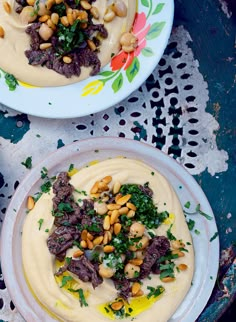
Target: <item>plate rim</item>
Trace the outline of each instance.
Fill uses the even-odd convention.
[[[164,160],[168,166],[175,165],[175,167],[185,174],[190,182],[189,184],[194,185],[199,191],[205,199],[204,201],[214,217],[214,223],[217,229],[215,217],[208,200],[203,190],[195,179],[185,168],[169,155],[162,151],[146,143],[125,138],[109,137],[98,137],[96,138],[90,138],[74,142],[52,152],[45,158],[36,164],[23,179],[14,193],[9,205],[8,205],[1,233],[0,246],[0,250],[2,269],[5,283],[12,300],[16,300],[14,304],[15,304],[19,312],[23,315],[21,312],[26,312],[29,308],[25,307],[22,308],[19,303],[19,298],[16,297],[11,287],[8,288],[12,275],[17,280],[15,274],[13,265],[10,267],[10,275],[9,272],[9,264],[6,263],[9,259],[7,256],[6,245],[7,243],[3,241],[5,240],[9,242],[9,234],[7,230],[8,226],[12,228],[11,232],[13,233],[15,226],[14,220],[18,217],[12,218],[12,205],[17,198],[19,192],[25,196],[40,179],[40,171],[46,162],[50,162],[57,157],[58,154],[62,156],[65,150],[69,149],[68,160],[69,165],[70,153],[75,151],[74,147],[79,147],[75,150],[78,152],[78,159],[81,148],[80,147],[88,146],[90,151],[94,151],[94,146],[99,150],[99,144],[105,144],[106,147],[101,148],[100,150],[110,149],[111,150],[117,150],[117,145],[121,144],[121,151],[123,151],[123,145],[130,144],[134,147],[134,150],[142,144],[143,148],[153,152],[153,158],[156,159],[155,155],[156,153],[158,159]],[[207,302],[211,295],[217,276],[218,266],[214,266],[212,270],[214,275],[210,289],[206,295],[206,292],[202,294],[204,298],[204,302],[196,309],[195,304],[189,312],[194,312],[195,319],[197,318],[203,310],[207,303]],[[214,241],[215,255],[218,264],[219,262],[219,237]],[[29,181],[33,181],[33,184],[25,190],[24,185]],[[51,169],[56,166],[60,166],[61,161],[59,157],[59,162],[51,165]],[[24,306],[27,302],[25,296],[23,300]],[[22,205],[24,199],[17,203]],[[133,151],[127,148],[126,151],[136,152],[138,151]],[[38,179],[33,179],[34,175],[36,175]],[[188,320],[184,319],[185,322],[192,322]],[[6,274],[6,265],[8,269]],[[182,175],[178,173],[178,177]],[[205,277],[204,283],[205,285],[206,278]],[[33,310],[32,306],[29,310]],[[64,162],[62,167],[65,167]],[[13,263],[11,257],[11,264]],[[38,321],[37,319],[31,321]],[[93,145],[92,149],[90,145]],[[116,141],[114,145],[114,140]],[[144,152],[139,153],[143,154]]]

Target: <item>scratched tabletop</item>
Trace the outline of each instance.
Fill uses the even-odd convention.
[[[167,153],[185,167],[196,179],[205,193],[213,210],[219,231],[220,249],[220,261],[217,281],[211,297],[197,321],[218,321],[234,300],[236,295],[236,262],[235,257],[236,235],[236,112],[235,40],[236,20],[234,1],[212,0],[176,0],[175,5],[175,13],[173,30],[164,54],[157,67],[141,87],[122,102],[102,112],[74,119],[43,119],[21,113],[0,104],[0,213],[1,225],[13,192],[28,172],[27,159],[33,167],[50,153],[74,141],[93,137],[106,136],[124,137],[145,142]],[[10,298],[0,271],[0,321],[23,321]]]

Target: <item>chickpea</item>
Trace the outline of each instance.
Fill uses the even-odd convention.
[[[41,0],[37,5],[37,0],[35,3],[34,7],[37,12],[37,13],[39,16],[48,15],[50,14],[50,12],[47,8],[45,2]]]
[[[99,267],[99,275],[104,278],[110,278],[114,275],[115,271],[112,268],[106,267],[102,264],[100,264]]]
[[[123,33],[120,39],[120,43],[122,47],[122,51],[123,50],[126,52],[130,52],[134,51],[137,47],[138,45],[138,41],[137,37],[133,34],[129,32],[124,32],[126,33]]]
[[[94,204],[94,208],[96,212],[100,215],[103,215],[107,213],[108,209],[106,203],[96,202]]]
[[[144,259],[145,258],[145,254],[143,250],[139,250],[135,252],[136,257],[134,258],[140,259]]]
[[[145,249],[148,245],[149,241],[149,239],[145,234],[141,239],[140,241],[134,243],[134,245],[131,245],[129,248],[129,250],[134,251],[141,250]]]
[[[139,237],[143,236],[145,230],[145,226],[140,223],[137,222],[133,223],[130,227],[130,235],[132,235],[132,237]]]
[[[28,6],[24,7],[20,14],[20,20],[22,23],[23,24],[27,24],[32,22],[36,20],[37,18],[37,14],[35,14],[34,9],[32,6]]]
[[[53,30],[45,23],[44,23],[40,26],[39,30],[39,34],[42,39],[46,41],[53,35]]]
[[[124,272],[127,279],[131,279],[138,276],[136,275],[139,275],[140,271],[140,267],[132,264],[130,263],[126,264],[126,265],[124,269]]]
[[[127,7],[123,0],[116,0],[113,5],[112,8],[113,11],[115,12],[116,16],[122,17],[126,17],[127,15]]]

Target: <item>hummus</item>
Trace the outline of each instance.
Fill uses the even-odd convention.
[[[166,236],[171,224],[171,233],[185,244],[186,251],[184,257],[175,258],[175,265],[186,264],[187,270],[176,270],[175,275],[175,280],[169,283],[165,283],[160,279],[160,275],[151,274],[151,278],[142,279],[142,289],[145,295],[134,299],[131,317],[126,317],[121,321],[131,321],[133,316],[137,322],[151,322],[155,316],[155,321],[166,322],[174,313],[185,297],[191,285],[194,268],[194,253],[191,238],[179,200],[170,183],[158,171],[139,161],[124,158],[115,158],[108,160],[102,161],[88,167],[83,168],[71,177],[70,184],[76,188],[74,193],[75,201],[82,197],[77,191],[84,191],[84,198],[89,194],[95,181],[100,180],[106,176],[112,176],[111,188],[117,180],[122,184],[137,184],[142,185],[147,182],[152,190],[154,204],[158,207],[158,212],[167,211],[170,215],[157,229],[153,230],[154,234],[161,236]],[[89,321],[104,322],[114,318],[107,314],[105,308],[106,304],[117,298],[117,291],[110,279],[104,279],[103,283],[94,290],[90,282],[84,283],[72,274],[78,287],[83,289],[88,305],[81,307],[77,297],[63,288],[54,275],[58,268],[54,255],[50,254],[47,245],[48,234],[55,229],[52,213],[53,201],[53,191],[43,194],[26,217],[23,228],[22,241],[22,253],[23,265],[27,281],[34,295],[45,309],[52,314],[56,320],[71,322],[79,322]],[[165,291],[162,295],[148,302],[146,295],[150,286],[155,288],[160,285],[164,287]],[[72,253],[68,250],[67,257]],[[40,219],[42,224],[39,229]],[[132,297],[130,301],[132,307]]]
[[[0,68],[1,68],[8,73],[12,74],[19,80],[32,85],[44,87],[51,86],[62,86],[80,81],[89,77],[91,68],[82,67],[80,76],[68,78],[44,67],[38,66],[32,66],[28,64],[28,60],[24,54],[25,50],[30,49],[29,37],[25,32],[27,25],[22,23],[19,16],[15,11],[17,5],[15,0],[7,0],[11,7],[11,12],[9,15],[3,8],[3,4],[6,0],[0,0],[0,24],[5,33],[4,39],[0,37]],[[123,0],[125,3],[128,9],[126,17],[120,17],[116,16],[112,22],[104,23],[103,19],[97,20],[93,23],[103,23],[108,32],[108,38],[103,40],[100,49],[98,56],[101,62],[102,67],[109,63],[113,55],[119,53],[120,45],[119,41],[122,33],[130,30],[132,26],[136,9],[136,0]],[[100,13],[100,17],[104,17],[107,4],[107,0],[97,0],[92,4],[97,7]]]

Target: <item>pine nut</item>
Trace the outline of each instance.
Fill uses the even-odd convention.
[[[182,251],[178,250],[173,250],[171,253],[174,255],[178,255],[178,257],[184,257],[185,255]]]
[[[34,6],[35,2],[35,0],[28,0],[26,1],[29,6]]]
[[[77,9],[73,9],[72,15],[75,22],[76,18],[77,20],[79,10]]]
[[[171,282],[175,281],[175,278],[173,277],[168,276],[161,279],[161,281],[165,283]]]
[[[3,2],[3,6],[6,13],[10,14],[11,12],[11,6],[8,2],[4,1],[6,2]]]
[[[119,211],[117,210],[113,210],[111,216],[110,220],[110,224],[113,225],[115,223],[116,223],[117,220],[119,216]]]
[[[108,214],[107,217],[106,215],[104,219],[103,226],[104,230],[109,230],[110,228],[110,218]]]
[[[53,30],[56,30],[56,26],[55,25],[50,18],[49,18],[46,23],[47,23],[48,27],[49,27]]]
[[[133,203],[127,202],[126,206],[130,209],[135,211],[138,209],[136,207]]]
[[[90,249],[90,250],[94,248],[93,242],[87,238],[87,241],[86,239],[88,249]]]
[[[94,6],[92,6],[90,10],[90,11],[92,15],[95,19],[99,19],[99,13],[98,9]]]
[[[35,202],[32,196],[28,196],[27,203],[27,208],[28,210],[32,210],[34,208]]]
[[[44,15],[40,17],[39,20],[41,22],[45,22],[51,17],[48,15]]]
[[[91,5],[89,2],[82,0],[81,2],[80,0],[80,5],[81,5],[83,9],[88,10],[90,10],[92,6]]]
[[[127,15],[127,7],[125,3],[121,0],[117,1],[115,1],[115,2],[112,6],[112,10],[115,12],[116,16],[122,17],[126,17]]]
[[[85,253],[81,250],[79,249],[73,253],[73,257],[76,258],[80,257],[83,253],[84,254]]]
[[[101,181],[98,183],[98,187],[99,191],[103,191],[101,192],[105,191],[108,191],[109,189],[109,188],[105,182]],[[87,42],[90,48],[90,43],[93,43],[95,47],[96,50],[96,47],[94,43],[90,40],[87,40]]]
[[[133,218],[135,215],[135,211],[133,210],[129,210],[127,216],[129,218]]]
[[[124,305],[124,303],[120,301],[116,302],[115,302],[111,304],[111,306],[112,310],[117,311],[119,311]]]
[[[121,227],[122,227],[120,223],[115,223],[114,226],[114,234],[117,235],[120,233],[121,229]]]
[[[179,270],[183,271],[186,270],[187,270],[188,266],[185,264],[182,264],[178,265]]]
[[[118,199],[117,204],[122,205],[126,204],[131,197],[131,194],[128,194]]]
[[[86,240],[81,240],[80,245],[82,248],[87,248],[87,244]]]
[[[100,181],[106,182],[104,183],[108,184],[112,181],[112,177],[111,176],[107,176],[105,177]]]
[[[43,43],[41,44],[40,45],[40,50],[45,50],[53,46],[52,45],[51,43]]]
[[[117,180],[114,184],[113,189],[113,193],[114,195],[118,193],[121,187],[121,183],[118,181]]]
[[[107,206],[108,210],[117,210],[121,208],[121,205],[117,204],[108,204]]]
[[[56,5],[57,4],[59,4],[65,1],[63,0],[55,0]]]
[[[66,13],[67,14],[72,14],[73,10],[72,8],[68,7],[67,6]]]
[[[103,240],[103,236],[100,236],[96,237],[93,241],[93,243],[96,247],[96,245],[100,245],[101,244]]]
[[[80,20],[87,21],[88,19],[88,13],[87,12],[83,10],[79,10],[78,12],[78,16],[77,19]]]
[[[115,200],[116,204],[118,200],[118,199],[122,197],[122,195],[123,194],[119,193],[117,195],[116,193]]]
[[[132,296],[135,297],[139,297],[143,295],[145,293],[140,289],[137,293]]]
[[[73,13],[67,13],[67,18],[70,25],[73,25],[74,21]]]
[[[103,241],[103,245],[104,245],[108,244],[109,240],[108,232],[107,230],[104,234]]]
[[[88,232],[87,235],[87,239],[90,239],[88,240],[93,241],[94,237],[93,235]]]
[[[184,246],[186,245],[179,240],[173,240],[171,243],[172,248],[174,249],[178,249],[182,247],[186,247]]]
[[[103,249],[104,253],[110,253],[114,251],[115,249],[115,247],[111,245],[106,245],[106,247],[105,245]]]
[[[120,215],[125,214],[127,214],[129,211],[130,210],[126,207],[122,207],[118,210]]]
[[[140,283],[136,282],[134,282],[132,286],[131,291],[132,295],[136,295],[139,291],[141,288],[141,287]]]
[[[91,194],[96,194],[98,192],[99,186],[98,187],[99,182],[97,180],[92,187],[90,191]]]
[[[67,64],[70,64],[72,62],[72,58],[67,56],[64,56],[63,58],[63,62]]]
[[[109,234],[109,240],[113,239],[112,238],[112,235],[114,231],[114,226],[113,224],[110,228],[109,232],[108,230]]]
[[[90,197],[93,199],[98,199],[100,197],[100,193],[96,193],[94,194],[90,194]]]
[[[87,234],[88,234],[87,230],[83,230],[81,233],[81,238],[82,240],[86,240],[87,238]]]
[[[47,0],[46,4],[46,8],[49,10],[51,9],[55,2],[55,0]]]
[[[105,22],[111,22],[115,17],[115,13],[112,11],[108,11],[104,16],[104,18],[103,18]]]
[[[69,25],[69,22],[67,18],[67,16],[63,16],[63,18],[62,16],[60,20],[62,24],[66,27],[70,26]]]
[[[143,264],[143,260],[141,259],[136,258],[134,259],[129,260],[129,263],[135,265],[139,266]]]
[[[51,17],[51,21],[52,21],[54,25],[57,25],[59,21],[59,17],[60,18],[58,14],[56,13],[52,13]]]

